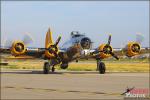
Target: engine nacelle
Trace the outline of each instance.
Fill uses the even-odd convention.
[[[135,42],[129,42],[123,50],[126,54],[126,56],[131,57],[139,54],[141,50],[141,47],[139,43]]]
[[[106,58],[110,57],[112,55],[106,51],[113,51],[113,49],[110,45],[102,44],[98,47],[98,49],[100,52],[99,57],[103,59]],[[101,52],[102,51],[104,52]]]
[[[47,47],[47,49],[51,48],[50,49],[52,50],[47,50],[45,52],[45,56],[50,59],[55,58],[55,54],[54,53],[58,54],[58,47],[56,47],[52,44],[49,44]]]
[[[23,42],[21,41],[14,41],[11,48],[11,54],[15,56],[21,55],[25,53],[26,49],[26,48]]]

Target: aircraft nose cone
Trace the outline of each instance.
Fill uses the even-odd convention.
[[[80,43],[83,49],[90,49],[91,45],[91,40],[89,38],[85,37],[81,39],[81,43]]]

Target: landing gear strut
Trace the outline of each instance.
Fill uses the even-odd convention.
[[[55,67],[53,66],[51,70],[52,70],[53,73],[55,71]]]
[[[105,63],[103,62],[100,61],[102,60],[97,60],[97,70],[98,70],[100,74],[105,74],[106,68]]]

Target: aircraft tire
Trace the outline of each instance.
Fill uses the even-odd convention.
[[[49,63],[47,62],[44,63],[43,72],[44,74],[48,74],[50,69]]]
[[[100,62],[99,63],[99,73],[101,74],[105,74],[106,69],[105,64],[106,63]]]

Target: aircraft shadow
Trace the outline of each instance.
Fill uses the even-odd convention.
[[[10,72],[6,71],[2,71],[4,72],[0,72],[2,74],[43,74],[43,71],[8,71]],[[49,72],[49,74],[63,74],[63,72]],[[47,75],[46,73],[45,75]]]
[[[99,72],[93,71],[95,72],[90,71],[86,72],[87,71],[81,72],[83,71],[79,72],[81,71],[61,71],[63,72],[60,71],[56,72],[58,71],[54,72],[50,72],[48,73],[52,75],[59,74],[99,74]],[[1,71],[0,73],[3,74],[43,74],[43,71]],[[47,75],[46,73],[45,75]]]

